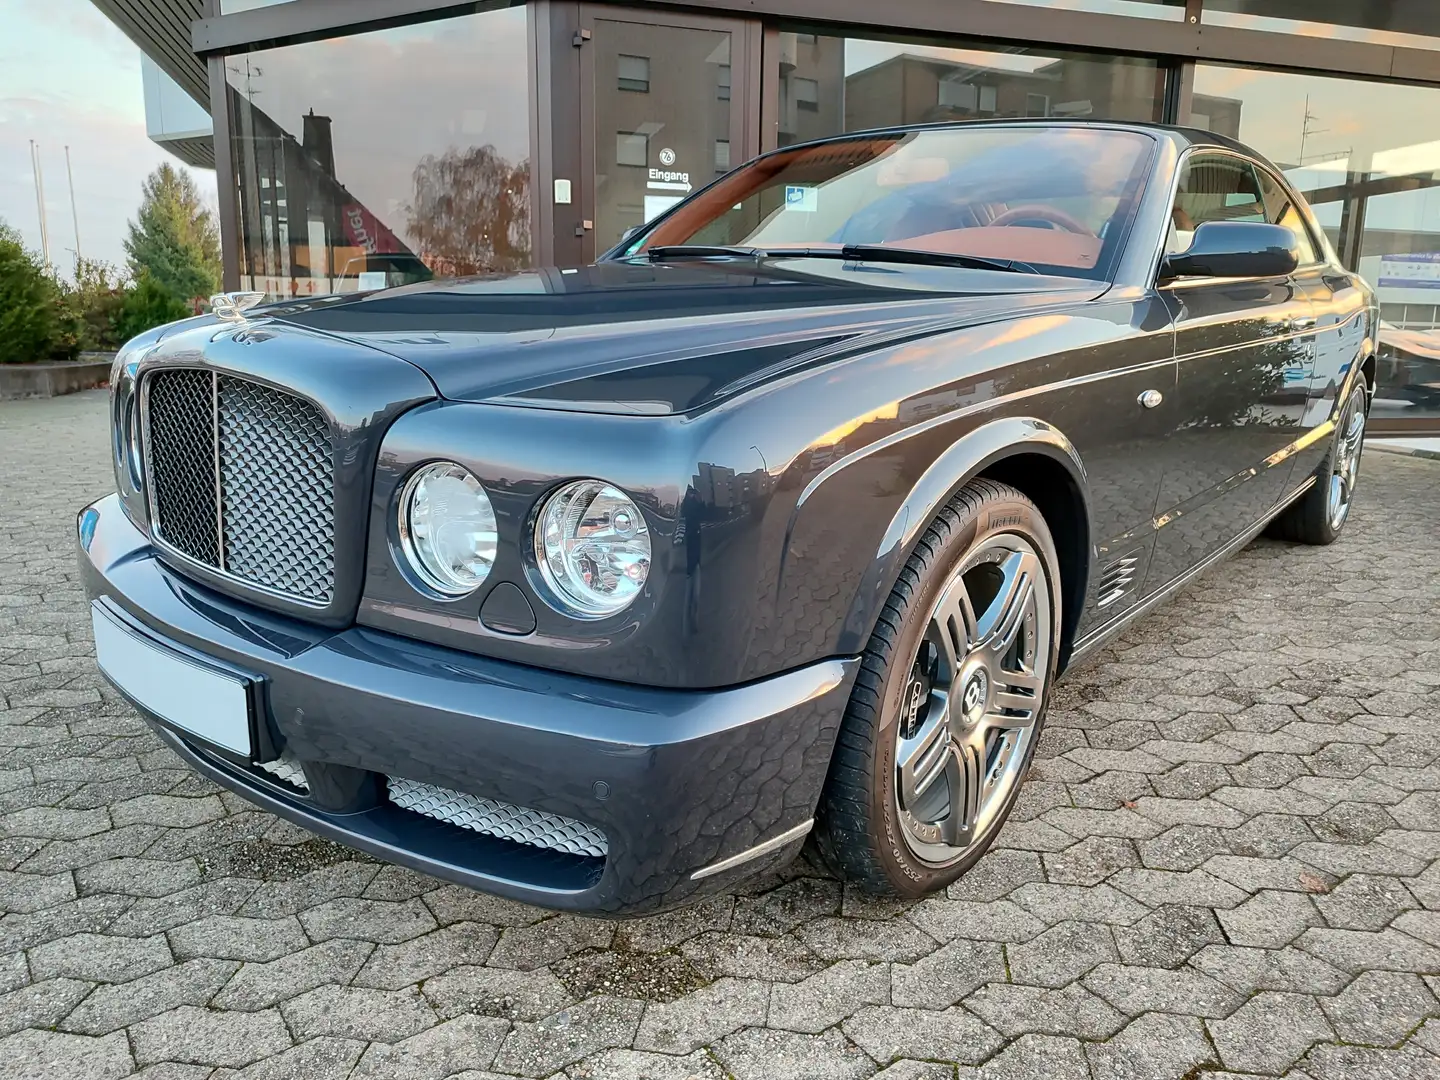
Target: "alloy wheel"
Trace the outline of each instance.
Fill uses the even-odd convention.
[[[1330,528],[1337,532],[1345,522],[1352,504],[1364,438],[1366,417],[1364,390],[1352,394],[1342,421],[1333,457],[1327,508]]]
[[[897,809],[906,843],[918,860],[937,868],[953,863],[982,839],[1002,812],[1021,777],[1041,709],[1051,653],[1051,598],[1042,560],[1030,542],[1015,533],[993,536],[966,556],[932,608],[902,699],[895,756]]]

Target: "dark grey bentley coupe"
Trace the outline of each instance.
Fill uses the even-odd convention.
[[[1266,528],[1303,544],[1334,541],[1352,505],[1376,357],[1378,313],[1370,288],[1343,268],[1305,203],[1272,165],[1228,139],[1178,128],[1039,120],[880,130],[787,148],[756,159],[670,209],[592,266],[443,282],[245,310],[253,295],[216,298],[216,313],[142,335],[119,354],[112,382],[116,493],[79,513],[79,547],[101,669],[194,768],[282,817],[365,851],[473,887],[556,908],[637,914],[677,904],[793,858],[807,840],[848,882],[911,898],[945,886],[977,862],[1004,822],[1031,764],[1053,681],[1127,623]]]

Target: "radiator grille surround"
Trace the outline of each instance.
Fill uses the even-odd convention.
[[[500,802],[412,780],[392,776],[386,779],[390,801],[398,807],[451,825],[518,843],[576,855],[604,858],[608,851],[608,841],[604,831],[575,819]]]
[[[325,606],[334,599],[336,562],[334,452],[329,424],[314,404],[289,393],[225,373],[179,367],[149,374],[142,397],[146,464],[154,534],[162,544],[241,583],[312,605]]]

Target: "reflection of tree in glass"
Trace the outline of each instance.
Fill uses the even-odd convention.
[[[409,234],[418,252],[439,277],[522,269],[530,264],[529,161],[513,165],[499,154],[492,145],[465,149],[451,148],[442,155],[425,155],[413,171],[414,201],[405,207]]]

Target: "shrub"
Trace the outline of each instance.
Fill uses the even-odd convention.
[[[36,255],[25,248],[16,232],[0,221],[0,363],[19,363],[61,358],[72,358],[79,348],[71,323],[62,317],[60,295],[51,277]]]
[[[75,321],[80,350],[114,350],[124,343],[117,333],[117,325],[128,290],[121,272],[112,265],[99,260],[76,258],[74,285],[62,286],[65,305],[70,317]]]
[[[121,343],[156,326],[190,317],[193,313],[188,305],[174,298],[170,293],[147,274],[143,274],[124,295],[114,326],[115,339]]]

